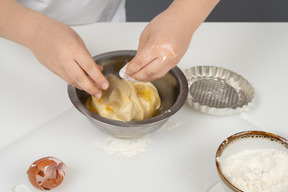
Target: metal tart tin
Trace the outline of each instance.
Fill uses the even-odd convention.
[[[189,92],[187,100],[187,103],[195,109],[200,111],[204,113],[215,115],[229,115],[238,113],[242,112],[248,108],[254,97],[254,89],[249,82],[240,75],[230,70],[214,66],[196,66],[183,71],[186,78],[188,82]]]

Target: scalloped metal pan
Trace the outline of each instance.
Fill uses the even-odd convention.
[[[219,67],[213,66],[196,66],[183,71],[186,78],[188,82],[189,92],[187,100],[187,103],[195,109],[200,111],[204,113],[215,115],[227,115],[236,114],[245,111],[250,105],[254,97],[254,89],[250,83],[244,78],[240,75],[230,70]]]

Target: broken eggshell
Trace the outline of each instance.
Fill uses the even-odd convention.
[[[45,157],[38,160],[33,163],[32,163],[27,172],[30,183],[36,188],[42,190],[50,190],[60,185],[62,182],[64,178],[66,171],[66,166],[62,161],[57,158],[48,156],[50,157]]]

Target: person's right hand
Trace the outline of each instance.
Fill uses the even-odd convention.
[[[0,0],[0,36],[25,46],[29,48],[40,62],[50,70],[72,85],[80,89],[84,90],[88,93],[98,98],[101,98],[101,89],[107,89],[109,85],[108,81],[101,72],[102,68],[95,63],[79,35],[74,30],[68,26],[52,19],[42,14],[27,8],[21,5],[14,0]]]
[[[87,49],[84,43],[78,34],[68,26],[61,23],[53,20],[49,20],[48,23],[46,22],[44,26],[40,26],[34,41],[28,46],[32,51],[36,57],[43,65],[63,79],[70,84],[78,88],[84,90],[88,93],[98,98],[102,97],[101,96],[101,89],[107,89],[109,85],[108,82],[102,73],[102,68],[95,63]]]

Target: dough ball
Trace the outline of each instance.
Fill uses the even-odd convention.
[[[148,82],[141,82],[127,81],[123,79],[120,79],[110,73],[107,78],[109,82],[110,86],[107,90],[103,91],[102,98],[98,99],[92,96],[91,105],[89,108],[91,109],[101,116],[111,119],[115,120],[126,121],[137,121],[150,118],[154,116],[156,112],[160,107],[161,103],[160,98],[158,92],[156,88],[152,83]]]

